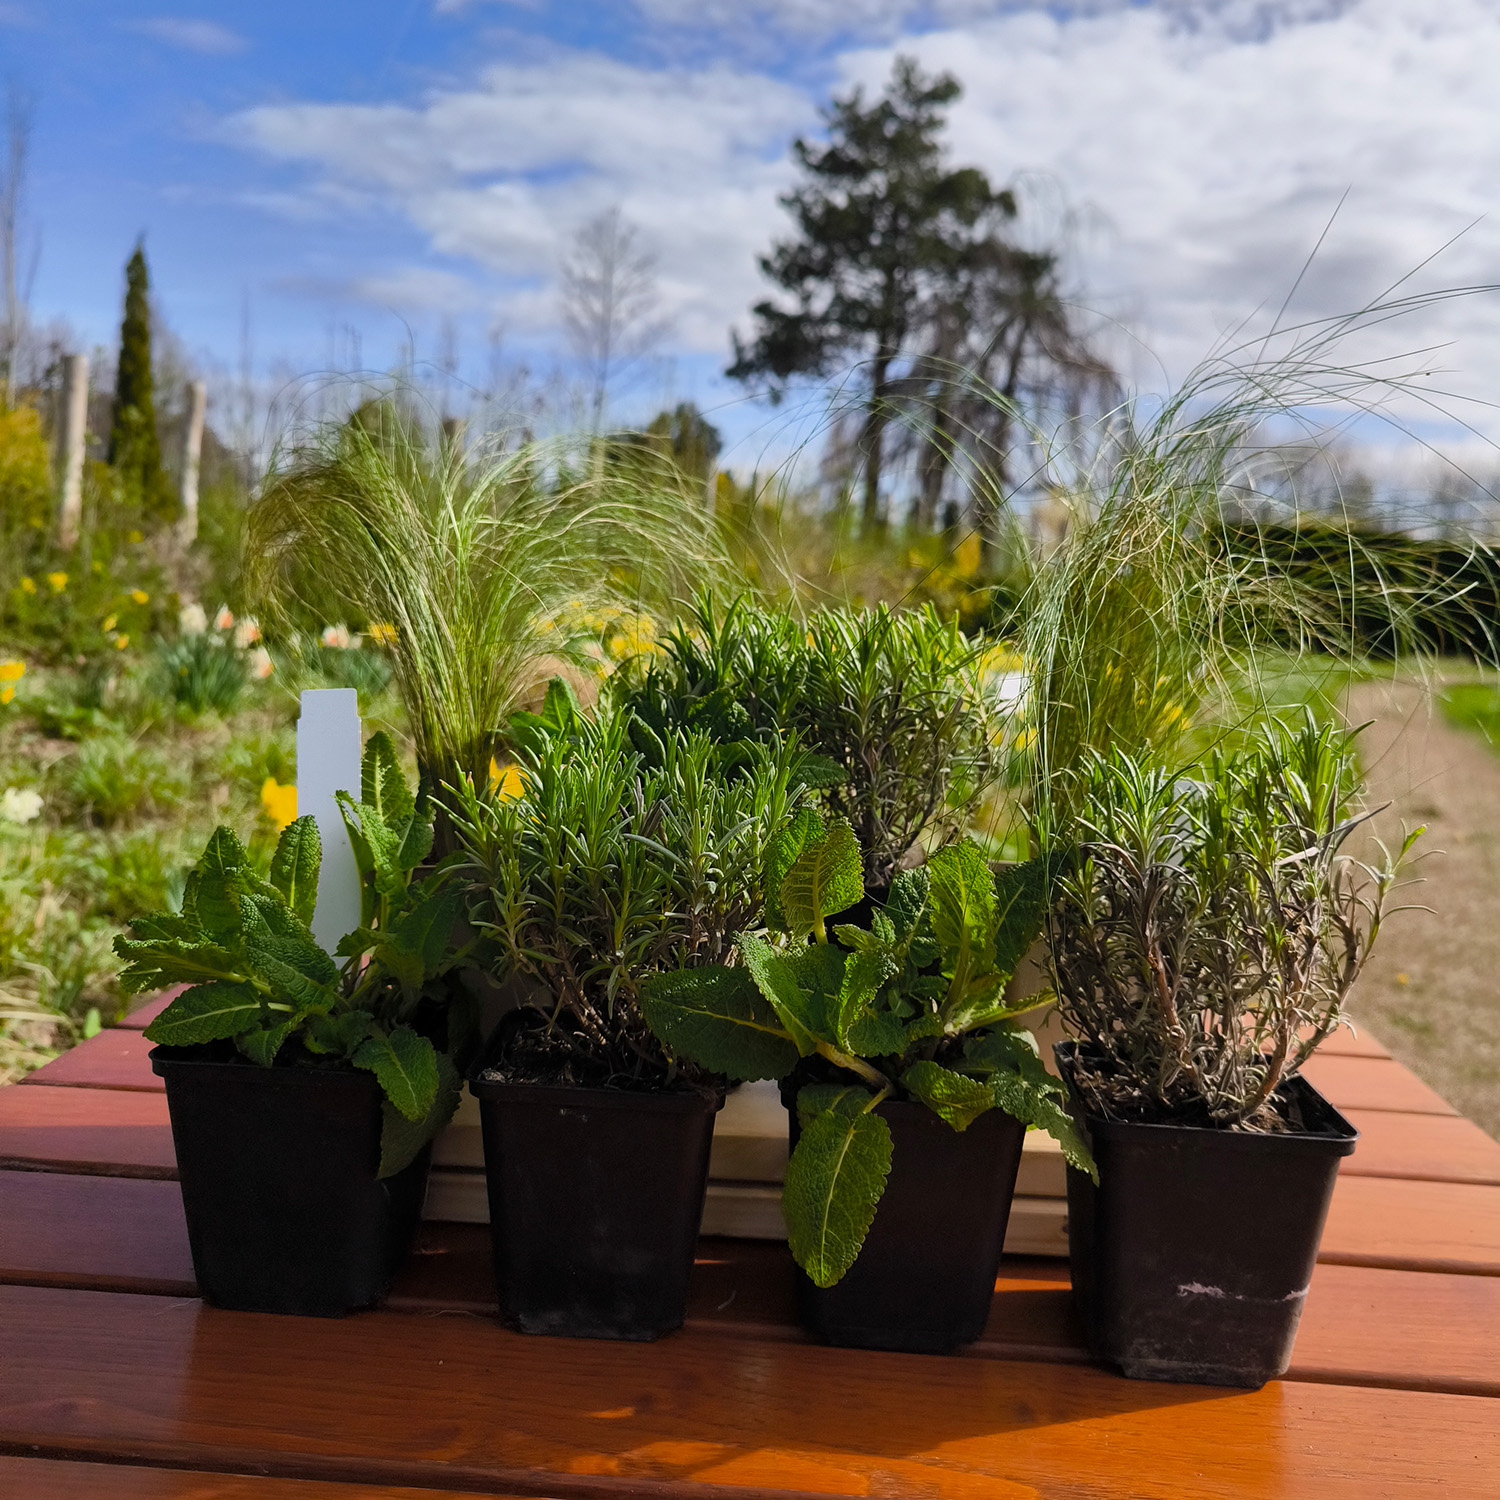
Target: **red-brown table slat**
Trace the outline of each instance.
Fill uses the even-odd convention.
[[[118,1027],[103,1031],[79,1044],[29,1075],[22,1081],[27,1085],[62,1085],[164,1092],[164,1081],[151,1070],[149,1054],[154,1044],[146,1041],[141,1031]]]
[[[1500,1276],[1500,1188],[1460,1183],[1425,1182],[1390,1178],[1342,1176],[1338,1179],[1318,1258],[1326,1262],[1387,1268]]]
[[[0,1172],[0,1281],[191,1296],[196,1293],[180,1191],[176,1182],[40,1172]]]
[[[0,1495],[6,1500],[480,1500],[476,1493],[288,1479],[249,1474],[218,1474],[116,1463],[111,1464],[0,1455]]]
[[[1452,1115],[1458,1112],[1405,1067],[1392,1059],[1333,1055],[1319,1052],[1305,1066],[1302,1073],[1339,1109],[1391,1110],[1408,1112]]]
[[[0,1170],[14,1168],[175,1179],[176,1165],[165,1096],[146,1091],[73,1087],[17,1085],[0,1089]]]
[[[1464,1116],[1446,1116],[1375,1110],[1347,1110],[1346,1116],[1362,1135],[1354,1154],[1340,1160],[1340,1172],[1352,1176],[1379,1176],[1500,1186],[1500,1144]]]
[[[1038,1494],[1084,1493],[1101,1500],[1192,1494],[1202,1500],[1278,1500],[1303,1494],[1329,1500],[1490,1499],[1500,1463],[1500,1427],[1489,1399],[1303,1382],[1278,1382],[1255,1394],[1132,1382],[1086,1367],[867,1354],[692,1331],[649,1345],[525,1338],[475,1318],[372,1313],[344,1320],[309,1320],[224,1313],[169,1299],[0,1286],[0,1444],[87,1456],[127,1453],[142,1461],[220,1468],[275,1464],[277,1472],[353,1482],[513,1489],[555,1496],[697,1497],[788,1490],[953,1500],[1034,1500]]]

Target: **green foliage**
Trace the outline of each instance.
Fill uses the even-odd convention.
[[[945,162],[940,137],[946,110],[961,91],[951,74],[925,79],[910,58],[898,58],[887,92],[867,105],[859,88],[824,112],[828,144],[798,139],[792,148],[804,180],[780,201],[791,216],[797,237],[780,242],[760,262],[762,272],[791,298],[790,310],[769,299],[755,305],[756,335],[747,348],[736,337],[731,379],[769,382],[778,396],[794,376],[824,377],[850,362],[869,361],[869,391],[862,437],[866,469],[865,522],[876,521],[883,431],[892,394],[893,364],[916,353],[915,344],[950,295],[962,267],[1016,210],[1011,193],[996,190],[979,168],[952,168]]]
[[[127,285],[121,335],[108,459],[125,491],[158,520],[172,516],[174,505],[162,464],[156,421],[151,346],[151,322],[148,272],[142,244],[138,243],[126,267]]]
[[[797,1145],[788,1163],[783,1195],[789,1247],[795,1260],[820,1288],[835,1284],[856,1259],[873,1220],[892,1164],[892,1140],[887,1122],[872,1113],[849,1114],[835,1107],[814,1114],[802,1127]]]
[[[789,734],[819,759],[825,807],[849,822],[864,852],[864,880],[873,891],[884,891],[898,866],[919,846],[943,842],[959,833],[1000,768],[996,711],[984,694],[980,666],[987,643],[972,641],[930,609],[823,609],[800,622],[781,611],[762,609],[743,596],[721,611],[706,596],[662,640],[663,653],[627,675],[626,699],[639,716],[659,731],[670,727],[709,734],[722,743],[775,742]]]
[[[362,926],[339,943],[342,969],[317,945],[309,926],[322,853],[314,819],[302,816],[283,830],[270,862],[268,879],[257,873],[243,845],[228,827],[218,827],[187,880],[180,909],[132,920],[130,937],[116,938],[123,987],[132,994],[180,983],[190,985],[147,1027],[148,1040],[173,1047],[230,1041],[249,1060],[266,1068],[285,1061],[311,1066],[321,1059],[372,1071],[387,1102],[381,1173],[387,1175],[408,1163],[457,1106],[456,1071],[426,1030],[451,1046],[458,1026],[453,1015],[431,1016],[445,977],[466,955],[451,942],[462,895],[446,885],[441,871],[419,882],[412,877],[422,855],[405,862],[411,851],[431,848],[431,816],[424,798],[413,798],[400,775],[388,737],[375,735],[365,750],[361,801],[339,794],[366,894]]]
[[[136,820],[155,809],[172,806],[187,791],[180,770],[171,766],[161,753],[117,732],[105,732],[82,738],[76,751],[57,763],[53,781],[74,814],[103,827],[115,827]]]
[[[1089,1107],[1110,1117],[1265,1128],[1276,1089],[1342,1021],[1344,1002],[1377,937],[1398,872],[1420,829],[1377,869],[1339,852],[1362,818],[1349,810],[1358,787],[1353,734],[1307,716],[1299,725],[1272,720],[1237,752],[1215,752],[1182,773],[1121,751],[1088,762],[1079,810],[1067,827],[1076,847],[1058,884],[1049,926],[1049,952],[1062,1018],[1082,1043],[1074,1069]]]
[[[721,1032],[742,1032],[743,1062],[762,1074],[775,1071],[783,1054],[765,1029],[773,1020],[742,980],[712,995],[688,976],[729,958],[734,934],[755,923],[762,909],[768,838],[800,804],[799,755],[791,747],[750,745],[730,756],[701,734],[654,733],[606,695],[593,715],[583,716],[562,683],[556,683],[541,714],[518,716],[510,728],[517,752],[516,780],[463,788],[454,820],[465,872],[474,890],[469,919],[484,933],[497,976],[519,975],[532,986],[527,1044],[546,1050],[545,1073],[566,1080],[653,1088],[670,1079],[675,1066],[642,1017],[643,1004],[671,1005],[679,1039],[697,1038],[706,1056],[715,1055]]]
[[[833,1285],[854,1261],[876,1210],[890,1164],[890,1132],[875,1112],[886,1098],[915,1099],[959,1132],[992,1107],[1053,1133],[1074,1165],[1092,1171],[1092,1161],[1062,1106],[1063,1088],[1044,1071],[1031,1034],[1013,1023],[1020,1013],[1052,997],[1009,1005],[1004,994],[1016,961],[1041,932],[1049,884],[1043,861],[1007,868],[996,876],[973,843],[945,846],[921,869],[900,873],[866,925],[828,922],[862,895],[861,854],[846,825],[802,813],[769,843],[767,885],[779,878],[779,916],[770,936],[742,932],[737,943],[738,964],[701,969],[690,984],[666,977],[646,983],[643,1004],[646,1020],[668,1045],[733,1078],[789,1076],[800,1056],[829,1079],[804,1085],[796,1101],[803,1129],[789,1165],[783,1202],[794,1256],[819,1286]]]
[[[236,648],[228,633],[216,630],[181,633],[175,640],[159,644],[155,653],[157,674],[163,693],[195,716],[212,711],[226,716],[236,708],[250,681],[249,665],[246,654]]]
[[[1438,698],[1438,705],[1445,719],[1459,728],[1477,731],[1493,746],[1500,746],[1500,688],[1488,682],[1454,684],[1446,687]]]
[[[332,610],[390,633],[387,660],[416,745],[420,771],[443,796],[466,775],[483,787],[492,757],[504,754],[508,717],[555,673],[559,658],[593,666],[598,631],[586,622],[591,610],[611,602],[635,610],[721,575],[726,561],[712,519],[672,465],[644,451],[631,466],[588,467],[578,479],[567,448],[534,444],[506,452],[500,442],[474,452],[425,436],[415,419],[393,402],[371,402],[346,422],[322,429],[280,456],[247,520],[247,587],[270,601],[284,623],[297,614],[327,621]]]

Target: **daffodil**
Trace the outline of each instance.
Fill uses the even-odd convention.
[[[54,593],[61,593],[66,589],[68,582],[68,574],[63,571],[54,571],[45,575],[47,581]]]
[[[368,627],[367,633],[371,641],[378,646],[387,647],[394,645],[398,635],[397,626],[386,622],[371,622]]]
[[[126,633],[122,633],[114,638],[114,644],[117,650],[124,650],[129,646],[130,636]]]
[[[20,587],[23,593],[29,595],[35,595],[37,591],[36,585],[33,579],[29,575],[21,578],[20,583]]]
[[[522,796],[526,789],[525,776],[517,766],[513,764],[502,766],[492,757],[490,762],[489,773],[490,789],[500,801],[516,800]]]
[[[117,624],[117,615],[111,614],[105,618],[100,628],[106,633],[114,631]]]
[[[286,827],[297,818],[297,789],[295,785],[280,785],[274,777],[267,777],[261,788],[260,799],[267,816],[279,831]]]
[[[130,597],[135,604],[143,606],[149,602],[149,594],[138,588],[131,592]]]
[[[231,630],[235,623],[235,617],[226,605],[221,605],[214,618],[214,625],[216,629],[223,631]]]

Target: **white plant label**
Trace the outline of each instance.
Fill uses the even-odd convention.
[[[359,798],[362,748],[362,728],[356,691],[352,689],[303,690],[297,730],[297,806],[299,815],[311,814],[316,820],[322,847],[317,903],[311,926],[316,941],[332,956],[342,936],[359,926],[361,909],[359,880],[354,854],[334,794],[340,790]]]

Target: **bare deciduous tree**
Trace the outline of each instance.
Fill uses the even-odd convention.
[[[562,267],[562,313],[569,340],[584,369],[589,388],[593,427],[598,430],[602,425],[610,387],[659,342],[667,327],[660,313],[655,255],[641,243],[639,233],[616,206],[589,221],[578,231]]]

